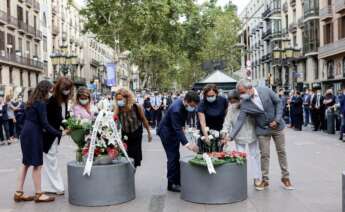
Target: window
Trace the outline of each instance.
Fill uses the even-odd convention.
[[[338,21],[338,39],[342,39],[345,38],[345,16],[343,16],[339,18]]]
[[[20,53],[21,57],[23,54],[23,39],[20,37],[18,37],[18,46],[19,44],[18,48],[20,49],[18,49]]]
[[[24,71],[20,70],[20,86],[23,86],[23,72]]]
[[[43,16],[43,26],[46,27],[47,27],[47,21],[46,14],[44,11]]]
[[[38,56],[36,57],[40,56],[38,54],[38,45],[36,44],[35,43],[34,56]]]
[[[1,31],[0,32],[0,53],[1,55],[3,50],[4,52],[5,48],[5,32]]]
[[[2,77],[2,66],[0,64],[0,84],[4,83],[3,82]]]
[[[26,24],[28,27],[29,23],[29,11],[26,11]]]
[[[36,85],[38,85],[39,79],[39,75],[40,74],[36,73]]]
[[[28,82],[28,87],[31,87],[31,82],[30,71],[27,72]]]
[[[333,42],[333,23],[329,23],[325,25],[324,26],[324,44],[328,44]]]
[[[27,41],[26,44],[26,52],[25,56],[29,58],[30,58],[30,54],[31,56],[30,52],[31,54],[30,47],[30,41]]]
[[[14,36],[8,33],[7,36],[7,41],[8,47],[7,45],[8,51],[10,54],[13,53],[14,53],[15,47],[15,45],[14,38],[15,40]]]
[[[296,33],[293,33],[293,47],[297,47],[297,37]]]
[[[11,67],[9,67],[9,83],[12,84],[13,82],[13,68]]]
[[[296,16],[296,9],[294,9],[293,12],[293,23],[297,23]]]

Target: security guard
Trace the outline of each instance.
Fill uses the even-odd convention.
[[[173,102],[167,111],[157,130],[157,133],[161,139],[163,146],[167,156],[167,166],[168,190],[175,192],[180,192],[180,158],[179,147],[180,143],[187,148],[192,151],[197,152],[198,148],[196,144],[190,144],[186,138],[183,129],[185,125],[187,118],[188,112],[194,112],[200,100],[199,96],[196,92],[190,91],[185,96],[183,100],[179,99]]]

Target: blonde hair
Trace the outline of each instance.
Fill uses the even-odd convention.
[[[115,97],[119,95],[123,96],[126,100],[125,111],[130,111],[132,107],[135,104],[136,100],[135,102],[135,97],[133,93],[133,92],[126,88],[120,88],[116,91],[115,96]]]

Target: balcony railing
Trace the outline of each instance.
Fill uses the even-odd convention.
[[[28,26],[28,34],[27,35],[31,36],[35,36],[35,32],[36,34],[35,29],[33,26]]]
[[[269,8],[265,8],[267,9],[262,13],[262,17],[263,19],[267,19],[271,14],[272,12],[271,8],[267,7]]]
[[[342,13],[345,9],[345,0],[335,0],[335,12],[338,13]]]
[[[28,31],[28,25],[25,23],[23,22],[25,21],[19,20],[18,21],[18,31],[22,33],[27,33]]]
[[[35,32],[35,40],[41,40],[42,38],[42,32],[40,30],[36,29]]]
[[[41,11],[40,10],[40,3],[39,2],[35,0],[34,3],[34,10],[37,12]]]
[[[10,28],[14,29],[14,28],[18,26],[18,21],[16,17],[11,16],[7,15],[7,25],[8,23],[7,27]]]
[[[294,7],[296,4],[296,0],[290,0],[290,6]]]
[[[0,10],[0,23],[4,24],[7,23],[7,13],[4,11]]]
[[[274,39],[283,37],[282,36],[282,31],[280,30],[276,30],[272,32],[272,38]]]
[[[330,5],[328,6],[327,6],[321,9],[320,10],[319,14],[321,22],[322,21],[327,21],[333,18],[332,10],[332,6]]]
[[[272,30],[271,29],[267,29],[264,33],[263,31],[262,38],[262,39],[266,40],[270,38],[272,34]]]
[[[334,42],[323,46],[319,48],[319,58],[325,58],[339,54],[345,52],[345,38],[338,40]]]
[[[319,48],[319,40],[317,39],[315,39],[313,40],[308,41],[304,40],[303,43],[303,52],[306,54],[310,54],[314,53],[313,54],[318,52]]]
[[[12,53],[10,54],[0,54],[0,60],[8,62],[15,63],[26,66],[29,66],[35,68],[44,70],[43,69],[43,63],[37,60],[32,59],[16,55],[17,54]]]
[[[318,17],[319,15],[319,8],[317,7],[313,8],[312,8],[304,11],[304,16],[305,20],[311,17]]]
[[[28,7],[32,7],[33,5],[33,0],[26,0],[26,4]]]
[[[295,21],[290,24],[289,25],[289,32],[295,32],[297,29],[297,24]]]
[[[298,26],[299,28],[303,28],[304,26],[304,17],[300,17],[298,20]]]
[[[284,2],[283,6],[283,10],[286,14],[288,11],[288,3],[286,2]]]

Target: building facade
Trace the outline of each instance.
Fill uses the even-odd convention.
[[[41,6],[40,2],[33,0],[0,0],[0,86],[1,84],[0,95],[13,94],[17,95],[21,93],[25,94],[29,88],[35,87],[47,68],[43,62],[43,56],[41,51],[42,39],[42,32],[40,27],[41,19],[40,14]]]
[[[319,0],[268,0],[260,1],[258,0],[250,2],[246,9],[255,2],[259,5],[264,5],[262,10],[259,27],[254,28],[249,24],[243,24],[247,26],[246,33],[240,32],[241,40],[248,38],[255,37],[256,33],[261,33],[261,45],[251,45],[247,43],[243,43],[245,47],[249,48],[243,56],[249,58],[252,65],[252,78],[254,82],[260,82],[256,84],[265,84],[274,88],[279,87],[289,90],[294,89],[302,90],[313,86],[317,86],[322,78],[319,69],[319,64],[318,53],[320,42],[320,26],[319,13],[323,12],[319,7]],[[260,57],[256,56],[257,51],[263,52]],[[246,60],[249,64],[248,59],[241,59],[243,64]],[[243,20],[241,15],[242,22],[250,22],[247,20]],[[263,23],[261,30],[257,30],[262,24]]]

